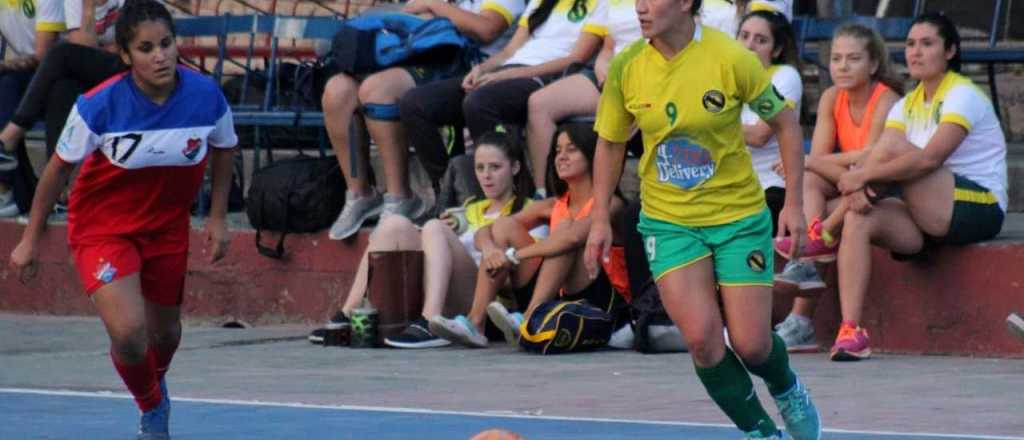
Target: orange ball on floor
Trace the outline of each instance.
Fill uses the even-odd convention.
[[[473,436],[470,440],[525,440],[523,437],[516,433],[501,429],[490,429],[481,432]]]

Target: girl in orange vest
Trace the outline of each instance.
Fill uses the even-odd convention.
[[[804,192],[804,211],[809,227],[802,260],[789,262],[774,281],[795,286],[801,290],[819,289],[826,287],[813,263],[835,261],[837,247],[825,243],[831,232],[839,228],[845,209],[845,205],[832,206],[832,215],[826,218],[828,202],[837,200],[840,195],[836,187],[840,175],[861,160],[883,130],[886,116],[893,105],[899,98],[902,85],[892,68],[883,40],[876,31],[858,24],[848,24],[836,30],[831,47],[829,71],[835,85],[825,90],[820,99],[810,155],[805,159]],[[816,298],[796,297],[790,315],[774,328],[791,352],[816,351],[818,347],[811,321],[816,304]],[[788,258],[789,242],[788,238],[776,242],[776,251]]]
[[[440,336],[470,347],[486,347],[488,342],[484,333],[485,315],[489,315],[496,326],[503,331],[508,342],[515,343],[519,336],[519,325],[541,304],[559,295],[567,299],[585,299],[615,316],[618,309],[630,296],[623,249],[619,246],[613,248],[610,258],[595,279],[589,276],[583,262],[583,252],[590,226],[590,211],[593,204],[592,189],[592,161],[597,138],[590,124],[572,123],[561,126],[556,133],[547,166],[549,191],[556,196],[529,205],[516,214],[496,220],[493,224],[479,229],[475,238],[477,247],[483,254],[472,307],[468,316],[460,316],[450,319],[438,316],[430,319],[430,330]],[[525,314],[511,313],[500,303],[493,302],[499,289],[507,286],[531,296]],[[536,242],[528,233],[530,229],[547,224],[552,231],[548,238]],[[614,197],[611,206],[613,218],[618,218],[624,206],[621,197]]]

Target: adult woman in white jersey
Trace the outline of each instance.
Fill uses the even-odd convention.
[[[1007,204],[1006,141],[991,102],[977,86],[960,74],[960,37],[950,18],[940,14],[925,14],[915,19],[907,36],[905,52],[910,75],[920,82],[910,93],[894,105],[888,116],[885,129],[861,168],[844,173],[837,184],[851,208],[845,218],[838,254],[839,288],[843,321],[831,354],[832,360],[859,360],[871,356],[867,333],[859,324],[870,275],[872,244],[891,250],[896,256],[916,254],[936,243],[963,245],[993,238],[1001,230]],[[902,197],[877,200],[874,194],[882,194],[881,189],[871,187],[880,184],[898,187]]]

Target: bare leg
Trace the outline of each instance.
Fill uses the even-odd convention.
[[[409,220],[401,216],[391,216],[381,221],[370,235],[366,251],[363,256],[357,269],[356,275],[341,311],[347,316],[351,316],[351,312],[361,304],[366,292],[368,280],[368,253],[372,251],[420,250],[420,233]]]
[[[537,274],[536,283],[528,306],[524,315],[528,319],[535,309],[540,305],[558,296],[563,287],[569,293],[580,292],[592,282],[583,263],[583,248],[557,256],[544,258]],[[567,219],[556,225],[552,233],[572,226],[572,219]]]
[[[367,118],[366,123],[370,134],[376,143],[383,163],[387,192],[401,198],[408,198],[412,196],[408,178],[408,144],[403,127],[398,119],[390,120]],[[371,104],[393,106],[397,115],[398,109],[398,102],[405,93],[415,87],[415,81],[406,70],[399,68],[391,68],[370,76],[359,86],[359,99],[364,105]]]
[[[348,190],[365,197],[372,193],[368,183],[367,175],[370,168],[368,147],[364,141],[359,146],[362,150],[359,156],[359,171],[357,177],[353,177],[350,165],[350,149],[349,128],[358,105],[358,85],[354,79],[343,73],[339,73],[331,77],[326,84],[321,100],[324,114],[324,123],[334,151],[346,181]]]
[[[539,268],[542,259],[536,258],[523,260],[511,274],[505,273],[499,273],[492,277],[482,267],[478,273],[472,306],[467,318],[475,326],[477,331],[482,333],[484,329],[484,320],[486,316],[486,307],[496,297],[498,290],[508,282],[514,287],[521,287],[527,284]],[[525,247],[534,242],[533,238],[525,228],[515,220],[504,216],[493,223],[491,229],[493,241],[498,246],[504,248],[511,246],[517,248]]]
[[[712,258],[704,258],[687,266],[670,272],[659,279],[657,283],[660,296],[666,311],[685,338],[694,362],[698,367],[708,368],[716,365],[724,358],[725,348],[723,333],[723,323],[717,299]]]
[[[557,81],[531,94],[528,103],[528,139],[530,163],[536,188],[545,188],[546,162],[551,143],[559,121],[571,116],[595,113],[600,95],[591,81],[581,74],[575,74]]]
[[[0,142],[3,142],[6,152],[13,152],[18,144],[24,137],[27,130],[12,122],[8,122],[0,133]]]
[[[425,296],[422,316],[428,319],[439,315],[443,312],[449,316],[466,313],[471,304],[478,269],[472,258],[446,223],[435,219],[426,223],[421,234],[421,241],[424,254],[424,280]]]
[[[823,217],[826,210],[826,204],[827,200],[840,196],[834,185],[814,172],[808,171],[804,175],[803,183],[804,209],[805,219],[809,224],[815,218],[819,218]]]
[[[876,244],[900,253],[912,254],[920,250],[923,245],[923,236],[902,202],[894,199],[881,200],[867,215],[848,210],[843,228],[843,239],[839,244],[838,263],[840,300],[843,319],[859,323],[871,273],[871,244]]]
[[[730,342],[735,353],[748,365],[760,365],[767,359],[772,346],[771,329],[771,313],[772,301],[771,288],[762,286],[721,286],[721,294],[723,299],[725,315],[728,323]]]

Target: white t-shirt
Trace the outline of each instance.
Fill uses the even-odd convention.
[[[602,37],[611,35],[614,42],[614,54],[618,53],[628,45],[642,37],[639,21],[635,9],[635,0],[607,0],[598,2],[597,9],[584,25],[583,31]]]
[[[18,56],[26,56],[34,53],[35,22],[38,9],[34,0],[0,0],[0,32],[7,44],[8,49]]]
[[[961,143],[946,160],[944,165],[954,173],[967,178],[985,187],[994,194],[1001,208],[1006,212],[1008,201],[1007,186],[1006,141],[1001,127],[990,100],[970,79],[950,71],[941,82],[931,102],[925,102],[924,87],[920,84],[891,108],[886,121],[886,127],[903,131],[910,142],[919,148],[924,149],[941,123],[953,123],[964,127],[968,133]]]
[[[777,137],[773,135],[763,147],[759,148],[748,146],[748,150],[751,155],[753,166],[764,189],[772,187],[785,188],[785,183],[783,178],[774,172],[773,167],[774,163],[780,159],[780,152]],[[772,84],[787,101],[793,102],[795,111],[799,114],[803,89],[800,74],[795,68],[789,65],[773,65],[768,70],[771,75]],[[761,119],[745,104],[741,113],[741,120],[744,125],[754,125]]]
[[[107,0],[101,4],[97,4],[94,9],[95,13],[96,34],[100,45],[103,46],[113,44],[115,39],[115,24],[120,10],[125,0]],[[70,31],[81,27],[82,13],[82,4],[81,0],[64,0],[64,12],[66,28]]]
[[[735,3],[730,0],[704,0],[700,12],[701,23],[715,28],[731,36],[736,36],[743,13],[738,14]],[[748,11],[752,12],[762,10],[773,11],[781,13],[790,21],[792,21],[792,0],[753,0],[748,5]]]
[[[457,3],[458,8],[477,14],[485,10],[491,10],[500,14],[505,20],[508,26],[505,32],[491,43],[480,48],[486,55],[491,55],[501,50],[511,38],[515,30],[515,25],[525,8],[525,0],[462,0]]]
[[[576,9],[572,8],[577,4],[575,0],[559,0],[548,18],[530,37],[504,64],[509,66],[514,64],[532,66],[568,56],[580,33],[586,20],[592,15],[597,8],[597,3],[604,0],[581,0]],[[529,15],[539,6],[541,0],[531,0],[525,11],[520,18],[518,25],[522,27],[528,26]]]
[[[477,249],[475,245],[475,235],[479,228],[477,227],[471,227],[458,237],[460,243],[474,260],[475,264],[479,267],[482,259],[482,252]],[[549,229],[547,225],[541,225],[529,231],[529,234],[537,241],[544,239],[549,235]],[[492,220],[497,219],[501,213],[493,213],[491,214],[485,214],[485,218]]]
[[[732,37],[736,36],[738,29],[738,23],[739,19],[735,5],[732,1],[722,0],[705,0],[702,5],[700,11],[700,18],[701,24],[714,28]]]

